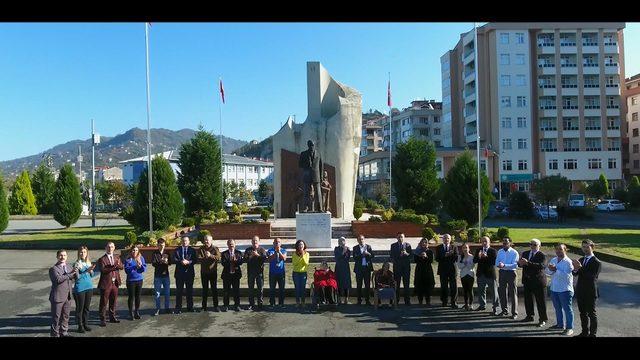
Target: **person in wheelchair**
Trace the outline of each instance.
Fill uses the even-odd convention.
[[[336,305],[337,293],[337,282],[335,273],[330,269],[326,261],[322,261],[320,268],[316,268],[314,271],[314,278],[313,282],[314,290],[314,295],[317,305],[326,305],[324,304]]]
[[[374,272],[373,280],[374,284],[374,306],[377,310],[381,300],[390,300],[390,305],[393,304],[394,308],[397,306],[396,297],[396,290],[394,276],[393,272],[390,269],[390,263],[386,260],[383,264],[382,268]]]

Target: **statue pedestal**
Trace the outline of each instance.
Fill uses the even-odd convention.
[[[296,238],[299,240],[304,240],[306,243],[308,248],[331,248],[331,213],[304,213],[296,212]]]

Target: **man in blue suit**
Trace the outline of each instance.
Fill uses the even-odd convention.
[[[371,246],[365,243],[365,236],[361,234],[357,237],[358,245],[353,247],[354,268],[354,272],[356,276],[357,290],[357,301],[358,305],[362,305],[362,287],[363,281],[365,286],[365,300],[367,305],[371,305],[370,300],[370,295],[371,273],[373,270],[372,260],[374,256]]]
[[[401,280],[404,289],[403,294],[405,305],[410,305],[410,298],[409,287],[411,267],[411,261],[413,257],[411,245],[404,241],[405,237],[404,233],[398,231],[397,236],[397,242],[391,244],[390,251],[390,256],[393,263],[393,272],[395,277],[396,287],[396,303],[398,303],[400,295],[399,289]]]
[[[184,286],[186,286],[187,312],[194,312],[193,303],[193,286],[195,274],[194,267],[197,258],[195,250],[188,245],[190,241],[188,236],[182,236],[182,246],[177,248],[174,253],[172,260],[176,264],[174,276],[176,281],[176,304],[175,313],[180,314],[182,310],[182,299]]]

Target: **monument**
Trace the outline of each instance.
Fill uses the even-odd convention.
[[[310,247],[330,247],[331,231],[331,218],[353,219],[353,211],[361,137],[362,105],[361,96],[356,90],[334,80],[323,66],[318,62],[307,62],[307,79],[308,115],[303,123],[295,123],[291,116],[273,137],[274,177],[274,211],[279,218],[296,218],[297,238],[305,240]],[[311,148],[317,157],[310,159]],[[317,234],[307,233],[312,230]]]

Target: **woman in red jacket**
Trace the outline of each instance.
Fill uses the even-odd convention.
[[[332,296],[337,289],[337,281],[335,273],[330,269],[326,261],[322,261],[320,268],[315,270],[314,275],[314,288],[315,294],[317,294],[321,304],[334,304],[334,297]]]

